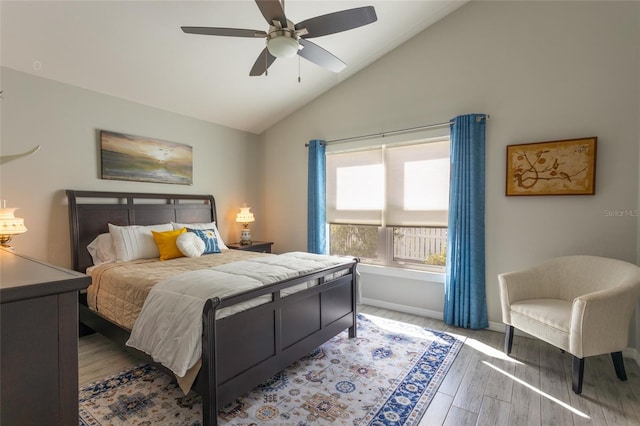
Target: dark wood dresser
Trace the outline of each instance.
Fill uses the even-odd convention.
[[[90,285],[90,277],[80,273],[51,265],[28,257],[0,247],[0,425],[78,425],[78,291]]]

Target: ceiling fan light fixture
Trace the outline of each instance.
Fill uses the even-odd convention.
[[[292,57],[297,54],[299,48],[298,43],[295,37],[291,32],[284,30],[277,30],[269,34],[267,41],[267,48],[270,54],[278,58],[287,58]]]

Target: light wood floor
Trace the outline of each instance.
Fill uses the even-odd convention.
[[[424,416],[420,426],[443,425],[461,426],[474,425],[589,425],[599,426],[614,425],[640,426],[640,369],[634,360],[624,359],[628,379],[625,383],[618,380],[609,356],[589,357],[585,363],[583,392],[580,397],[571,391],[571,356],[539,340],[515,336],[511,358],[506,358],[502,353],[504,334],[485,330],[466,330],[446,326],[442,321],[366,306],[360,306],[361,312],[427,327],[466,337],[466,342],[449,371]],[[79,372],[81,386],[117,373],[139,362],[100,335],[94,334],[80,339]]]

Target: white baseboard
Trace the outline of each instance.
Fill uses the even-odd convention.
[[[637,349],[633,348],[626,348],[623,352],[623,357],[628,358],[635,360],[636,364],[640,367],[640,353]]]
[[[489,330],[499,332],[504,334],[505,332],[505,324],[500,322],[500,323],[489,321],[489,326],[488,328]]]
[[[379,300],[367,298],[362,298],[362,303],[367,305],[396,311],[426,317],[443,321],[443,312],[424,309]],[[490,321],[488,329],[490,330],[504,333],[504,324]]]
[[[367,298],[362,298],[362,304],[396,311],[416,315],[443,321],[443,312],[436,311],[418,308],[400,304]],[[623,350],[623,357],[633,359],[638,365],[640,368],[640,353],[637,349],[629,347]],[[504,324],[490,321],[488,329],[492,331],[503,333],[505,332],[505,328]],[[531,337],[526,334],[516,330],[516,335],[519,335]]]
[[[423,309],[399,304],[368,298],[362,298],[362,304],[396,311],[430,318],[439,320],[443,321],[443,313],[441,312]]]

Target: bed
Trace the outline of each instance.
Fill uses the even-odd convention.
[[[339,265],[307,272],[303,275],[285,279],[261,287],[222,297],[212,297],[207,300],[202,311],[201,365],[191,388],[203,398],[203,425],[216,425],[218,410],[313,350],[329,339],[345,330],[351,338],[356,337],[357,258]],[[86,248],[98,235],[109,232],[109,223],[120,226],[147,225],[171,222],[190,223],[216,222],[215,198],[210,195],[133,193],[67,190],[70,225],[72,260],[74,270],[84,272],[93,265],[93,260]],[[79,311],[81,327],[96,331],[123,345],[130,338],[131,330],[89,308],[86,295],[80,295]],[[223,318],[215,319],[221,310],[247,303],[258,298],[268,300]],[[145,359],[151,360],[146,354],[127,347]],[[302,284],[311,282],[315,285],[300,288]]]

